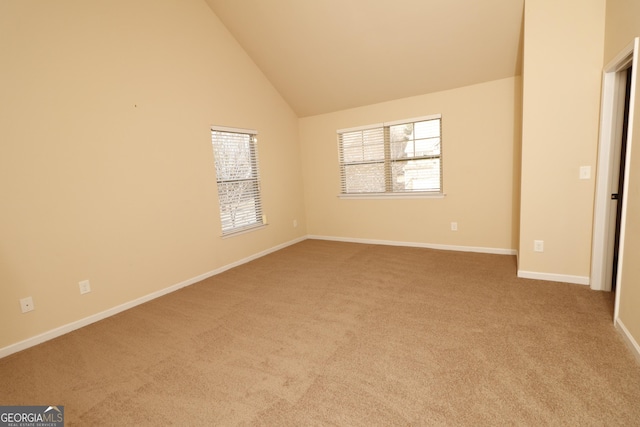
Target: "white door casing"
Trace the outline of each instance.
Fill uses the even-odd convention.
[[[621,124],[624,112],[624,95],[626,70],[632,65],[633,71],[631,82],[631,95],[629,103],[629,117],[633,117],[634,107],[634,97],[638,71],[638,59],[640,38],[636,38],[604,68],[601,108],[600,130],[597,171],[591,268],[591,288],[595,290],[611,291],[613,240],[611,233],[615,231],[615,216],[616,202],[611,200],[612,189],[617,189],[617,176],[619,172],[619,159],[621,134]],[[622,198],[622,217],[620,235],[617,281],[618,291],[622,285],[620,278],[622,270],[626,217],[626,197]],[[628,121],[626,158],[628,166],[632,147],[633,121]],[[623,194],[627,194],[629,168],[626,167]],[[618,318],[619,292],[617,292],[614,314],[614,321]]]

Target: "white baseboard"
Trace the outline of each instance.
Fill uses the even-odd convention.
[[[189,286],[230,269],[302,241],[306,240],[306,236],[275,246],[235,262],[221,267],[152,293],[82,319],[70,323],[0,349],[0,359],[9,355],[26,349],[99,321],[129,309],[180,289]]]
[[[558,274],[546,273],[534,272],[528,271],[518,270],[517,276],[521,278],[540,280],[557,282],[572,283],[570,284],[589,285],[590,283],[590,278],[587,276],[579,276]]]
[[[384,240],[338,237],[330,236],[308,235],[307,238],[311,239],[337,241],[344,242],[368,244],[414,247],[465,252],[470,252],[494,254],[505,255],[516,255],[518,250],[512,249],[493,248],[481,247],[460,246],[410,242],[394,241]]]
[[[509,255],[518,255],[518,251],[514,249],[495,248],[462,246],[409,242],[354,238],[314,235],[308,235],[307,238],[312,239],[369,244],[415,247],[466,252],[486,253],[490,254]],[[517,277],[540,280],[570,283],[584,285],[589,285],[590,281],[589,277],[534,272],[518,270]]]
[[[634,354],[638,361],[640,361],[640,346],[625,326],[622,321],[618,318],[616,321],[616,325],[622,333],[623,336],[631,348],[635,353]]]

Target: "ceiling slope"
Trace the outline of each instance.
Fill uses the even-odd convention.
[[[524,0],[268,0],[206,0],[210,7],[294,110],[299,117],[314,115],[514,76],[521,72],[523,10]]]

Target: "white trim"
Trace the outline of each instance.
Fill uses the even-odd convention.
[[[558,274],[548,273],[534,272],[528,271],[518,270],[517,275],[520,278],[548,281],[568,283],[582,285],[589,285],[590,281],[590,278],[586,276],[581,276]]]
[[[635,350],[635,355],[640,361],[640,346],[628,330],[620,319],[616,319],[616,326],[618,326],[623,336],[634,352]]]
[[[441,119],[443,115],[439,114],[434,114],[432,115],[425,116],[414,118],[404,119],[387,122],[384,122],[384,126],[392,126],[402,124],[406,124],[424,121],[430,120]]]
[[[223,132],[238,133],[254,135],[255,135],[259,134],[257,130],[249,129],[238,128],[222,126],[212,125],[211,127],[211,131],[218,131]]]
[[[401,193],[397,192],[381,193],[357,193],[339,194],[337,197],[341,199],[400,199],[423,198],[427,198],[440,199],[445,197],[446,193],[436,192],[417,192],[407,192]]]
[[[635,39],[619,52],[604,68],[601,100],[601,110],[596,189],[595,193],[593,231],[591,262],[591,289],[596,290],[610,291],[609,281],[607,277],[609,247],[608,232],[610,209],[610,202],[609,193],[610,189],[611,161],[614,142],[612,138],[616,138],[616,127],[613,121],[617,117],[614,113],[616,107],[615,103],[617,82],[619,78],[619,72],[627,68],[631,62],[634,70],[636,70],[638,53],[638,38]],[[621,238],[619,245],[618,275],[616,281],[618,289],[615,300],[614,313],[614,323],[618,317],[620,290],[622,283],[621,279],[626,223],[626,203],[627,197],[623,197],[622,206]],[[627,140],[627,165],[625,174],[629,173],[630,165],[628,161],[631,149],[633,121],[629,121]],[[632,82],[629,117],[633,117],[635,99],[634,95],[636,80],[634,74]],[[627,194],[628,176],[626,174],[623,194]]]
[[[609,291],[606,277],[607,271],[609,238],[607,239],[609,227],[610,209],[610,201],[609,196],[610,186],[611,160],[613,148],[613,139],[615,131],[613,123],[615,104],[616,73],[605,72],[603,79],[602,100],[599,143],[595,197],[592,251],[591,280],[591,289]]]
[[[231,231],[221,235],[220,238],[225,239],[236,236],[249,233],[255,231],[266,228],[269,224],[268,225],[265,221],[261,224],[254,225],[238,230]],[[265,214],[264,216],[263,214],[263,222],[264,220]]]
[[[636,37],[633,42],[633,55],[631,83],[628,115],[629,121],[627,132],[627,144],[625,158],[626,165],[625,170],[621,220],[618,258],[618,266],[616,284],[616,295],[614,309],[614,321],[618,320],[619,316],[620,298],[623,285],[622,274],[625,260],[624,253],[626,234],[627,211],[629,196],[629,181],[631,166],[631,159],[633,136],[633,123],[635,115],[635,97],[639,62],[640,38]]]
[[[0,358],[2,358],[53,339],[78,329],[109,317],[180,289],[189,286],[230,269],[282,249],[286,247],[300,242],[307,239],[304,236],[268,249],[206,273],[197,276],[166,288],[141,297],[98,313],[51,330],[0,349]]]
[[[354,238],[330,236],[308,235],[308,239],[335,241],[353,243],[369,244],[395,246],[413,247],[464,252],[469,252],[495,254],[504,255],[516,255],[517,251],[513,249],[492,248],[482,247],[458,246],[450,245],[435,244],[416,242],[408,242],[370,239]]]
[[[383,128],[384,127],[384,123],[378,123],[376,124],[366,125],[355,127],[339,129],[335,132],[338,134],[353,132],[367,130],[379,128]]]
[[[339,129],[335,132],[338,134],[380,128],[402,124],[406,124],[424,121],[430,120],[441,119],[443,115],[439,114],[434,114],[430,115],[413,118],[403,119],[386,122],[379,123],[368,125]]]
[[[604,68],[607,73],[620,71],[626,69],[632,63],[633,59],[633,55],[635,43],[635,38],[613,58]]]

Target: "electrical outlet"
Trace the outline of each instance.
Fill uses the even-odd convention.
[[[544,252],[544,241],[542,240],[534,240],[534,251],[537,252]]]
[[[89,280],[82,280],[84,281],[80,281],[79,284],[80,294],[85,294],[91,292],[91,289]]]
[[[27,298],[20,299],[21,309],[22,313],[26,313],[34,310],[34,305],[32,297],[25,297]]]
[[[457,222],[451,222],[451,231],[456,231],[458,230],[458,226]]]
[[[583,180],[587,180],[591,178],[591,167],[589,166],[581,166],[579,169],[579,179]]]
[[[298,225],[297,219],[294,219],[293,222],[293,226],[295,229]]]

